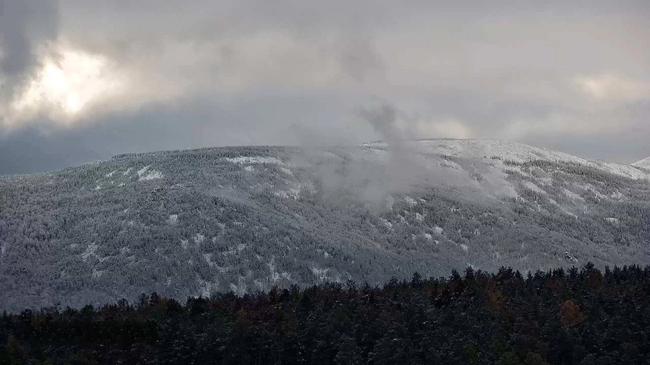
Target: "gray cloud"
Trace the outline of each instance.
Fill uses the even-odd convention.
[[[25,83],[31,79],[41,62],[36,53],[36,48],[56,38],[58,31],[58,5],[56,1],[50,0],[39,0],[7,1],[3,0],[0,4],[0,84],[1,88],[0,97],[0,102],[8,100],[17,92],[23,88]]]
[[[10,133],[0,134],[0,175],[49,171],[94,160],[105,159],[118,154],[125,153],[223,146],[250,145],[352,145],[361,143],[373,134],[371,127],[362,123],[349,123],[345,120],[351,109],[336,96],[316,95],[281,94],[277,95],[250,95],[234,102],[215,99],[214,95],[194,96],[179,101],[173,105],[156,103],[133,112],[109,113],[98,119],[82,121],[79,126],[71,128],[52,128],[47,119],[36,121],[31,126]]]
[[[384,133],[359,117],[357,107],[371,100],[386,100],[398,110],[397,119],[409,119],[402,138],[435,137],[441,134],[508,139],[554,148],[581,156],[630,162],[650,155],[649,144],[639,136],[649,135],[650,51],[645,45],[650,34],[650,3],[643,0],[615,2],[602,0],[525,3],[520,1],[466,2],[407,0],[399,4],[386,0],[329,1],[197,0],[188,4],[157,0],[127,1],[31,0],[2,2],[0,29],[2,77],[19,91],[41,65],[36,50],[43,44],[60,41],[76,50],[105,57],[111,65],[110,71],[134,80],[123,97],[88,109],[73,123],[63,126],[45,117],[22,121],[19,130],[4,130],[0,119],[0,173],[41,171],[125,152],[242,144],[352,144],[375,139]]]

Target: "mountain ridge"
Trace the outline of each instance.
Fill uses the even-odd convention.
[[[488,143],[499,144],[503,146],[519,146],[531,150],[543,151],[545,155],[562,156],[555,159],[567,162],[586,163],[625,166],[646,167],[643,164],[650,165],[650,157],[630,164],[620,163],[603,160],[597,160],[585,158],[568,153],[518,142],[494,139],[467,138],[463,139],[457,138],[423,138],[400,141],[400,144],[405,145],[416,143],[429,142],[434,142],[443,143],[447,142],[464,144],[462,143]],[[294,146],[268,145],[239,145],[215,147],[206,147],[191,149],[181,149],[123,153],[117,154],[106,159],[92,161],[77,165],[69,166],[68,168],[90,164],[95,164],[124,158],[160,154],[164,154],[179,153],[185,151],[207,151],[215,149],[243,148],[247,147],[258,148],[281,148],[294,149],[317,148],[323,149],[341,147],[386,147],[389,145],[384,141],[378,140],[360,144],[360,145],[341,146],[329,145],[307,147],[298,145]],[[36,175],[40,173],[32,173],[30,174],[19,174],[22,175]]]
[[[118,155],[112,159],[44,174],[14,176],[0,180],[0,291],[8,294],[0,299],[0,309],[47,306],[58,302],[71,306],[112,301],[154,291],[177,298],[232,290],[237,293],[266,290],[275,285],[309,285],[327,280],[381,283],[393,277],[408,277],[416,270],[426,277],[441,275],[470,266],[492,272],[505,265],[525,272],[593,262],[599,267],[647,262],[650,243],[650,189],[647,183],[650,173],[632,166],[594,162],[543,149],[507,142],[439,140],[401,143],[398,147],[376,144],[348,147],[311,148],[289,147],[228,147]]]
[[[650,170],[650,157],[647,157],[647,158],[640,160],[632,164],[632,166],[634,166],[644,168]]]

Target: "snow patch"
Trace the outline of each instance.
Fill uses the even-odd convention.
[[[379,218],[379,219],[382,223],[383,224],[389,229],[391,229],[393,228],[393,224],[389,221],[383,218]]]
[[[407,195],[404,199],[407,204],[411,207],[413,207],[417,205],[417,202],[412,198],[408,196]]]
[[[231,283],[230,284],[230,288],[235,294],[240,296],[244,295],[247,291],[247,286],[245,281],[245,277],[244,277],[240,275],[237,280],[237,284]]]
[[[612,193],[610,196],[610,197],[614,199],[621,200],[625,198],[624,194],[622,194],[618,189],[617,191]]]
[[[558,205],[560,211],[567,215],[572,217],[573,218],[578,219],[578,216],[570,211],[563,207]]]
[[[323,254],[323,255],[327,260],[331,255],[326,251],[321,249],[317,249],[316,251]]]
[[[92,273],[91,275],[93,279],[97,279],[101,277],[104,272],[104,270],[97,270],[93,268]]]
[[[195,244],[198,244],[196,245],[203,243],[205,239],[205,236],[199,233],[197,233],[193,238]]]
[[[274,257],[272,257],[270,262],[268,263],[267,264],[271,273],[270,277],[273,282],[277,282],[279,280],[280,276],[276,269]]]
[[[529,181],[527,181],[523,182],[523,184],[526,188],[533,191],[537,193],[546,195],[547,194],[544,190],[540,188],[534,183]]]
[[[576,184],[578,187],[588,192],[590,192],[594,194],[598,199],[606,199],[607,197],[599,192],[592,184],[591,184],[588,183],[583,186],[578,185]]]
[[[291,189],[277,191],[273,193],[276,196],[282,198],[292,198],[296,201],[300,196],[300,189],[298,188],[289,188]]]
[[[148,165],[143,168],[137,171],[137,175],[140,177],[141,177],[146,173],[150,166],[151,165]]]
[[[262,291],[264,290],[264,286],[262,282],[261,282],[257,279],[255,279],[254,282],[254,284],[257,290]]]
[[[204,253],[203,256],[208,265],[208,266],[213,267],[216,265],[215,263],[211,261],[212,255],[211,253]]]
[[[567,251],[566,251],[564,256],[565,260],[566,260],[573,263],[577,263],[578,261],[578,259],[571,254]]]
[[[293,176],[293,172],[289,169],[284,167],[281,167],[280,170],[284,173],[288,175],[289,175]]]
[[[169,215],[167,222],[168,223],[172,225],[174,225],[178,223],[178,215],[176,214],[171,214],[173,215]]]
[[[211,294],[213,286],[213,283],[200,279],[198,279],[200,294],[201,297],[205,298],[209,298]]]
[[[649,157],[642,160],[636,162],[632,164],[632,166],[644,168],[650,170],[650,157]]]
[[[224,160],[232,163],[239,164],[271,164],[284,165],[284,162],[274,157],[256,156],[241,156],[243,157],[228,158],[224,158]]]
[[[97,244],[93,242],[87,248],[81,255],[83,261],[85,262],[92,256],[93,256],[97,257],[96,252],[98,246]]]
[[[564,195],[568,198],[574,201],[578,200],[579,201],[583,202],[586,200],[579,195],[565,188],[563,191]]]
[[[139,181],[147,181],[159,179],[162,179],[164,176],[160,171],[152,170],[147,173],[148,174],[143,175],[139,174]]]
[[[327,271],[328,273],[329,269],[320,269],[314,266],[314,267],[311,268],[312,273],[322,281],[324,281],[327,277]]]

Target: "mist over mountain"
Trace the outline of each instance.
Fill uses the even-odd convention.
[[[57,304],[75,306],[104,303],[152,292],[177,298],[231,291],[239,294],[294,284],[307,285],[326,281],[384,283],[394,276],[404,279],[416,271],[427,277],[446,276],[453,269],[475,268],[493,272],[506,265],[523,272],[586,264],[589,260],[598,267],[635,264],[644,265],[650,263],[650,170],[640,163],[633,165],[591,161],[557,152],[516,143],[490,140],[435,140],[405,141],[400,138],[353,147],[309,148],[287,147],[234,147],[121,155],[106,161],[79,166],[52,173],[0,177],[0,309],[13,310]]]

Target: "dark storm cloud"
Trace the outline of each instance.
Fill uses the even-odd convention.
[[[5,101],[22,88],[27,81],[33,76],[41,62],[36,53],[38,47],[56,38],[58,30],[58,4],[52,0],[1,0],[0,6],[0,102]]]
[[[134,112],[106,114],[98,120],[84,121],[78,126],[71,128],[52,128],[47,120],[37,121],[30,127],[0,136],[0,175],[49,171],[94,160],[106,159],[118,154],[125,153],[221,146],[277,144],[282,145],[348,145],[362,143],[370,127],[363,124],[352,125],[342,122],[349,110],[340,107],[341,103],[337,96],[327,95],[322,96],[277,94],[273,95],[253,95],[234,102],[217,102],[211,97],[194,97],[182,100],[172,105],[157,103]]]

